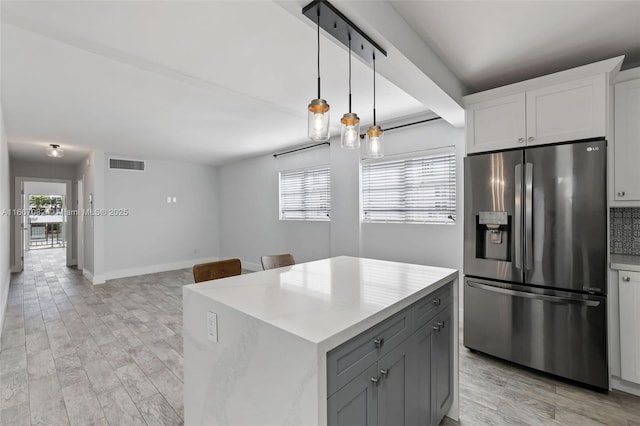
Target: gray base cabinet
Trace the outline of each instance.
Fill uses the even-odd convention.
[[[364,425],[369,426],[438,425],[451,406],[453,397],[453,336],[451,283],[444,287],[330,352],[327,357],[328,385],[328,425],[333,426],[345,426]],[[381,336],[397,336],[387,341]],[[350,381],[344,385],[344,377],[349,377]],[[405,337],[400,342],[399,336]]]

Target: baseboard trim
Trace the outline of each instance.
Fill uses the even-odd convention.
[[[624,380],[615,376],[611,376],[611,388],[617,390],[637,396],[640,396],[640,385],[630,382]]]
[[[103,284],[106,282],[103,276],[95,276],[88,270],[83,268],[82,272],[84,277],[90,282],[95,285]]]
[[[212,257],[186,260],[162,264],[158,264],[132,268],[123,269],[107,272],[103,275],[106,280],[110,280],[135,276],[169,271],[181,269],[190,268],[194,265],[200,263],[204,263],[219,260],[219,257],[213,256]],[[245,267],[244,262],[242,267]]]

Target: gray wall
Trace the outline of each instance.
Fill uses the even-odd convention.
[[[298,262],[340,255],[351,255],[462,269],[463,210],[462,163],[464,152],[464,130],[455,128],[442,120],[433,122],[388,132],[385,136],[385,153],[389,155],[449,146],[456,146],[458,173],[457,201],[458,221],[453,225],[360,223],[360,158],[365,152],[341,150],[339,139],[333,139],[330,148],[322,147],[274,159],[271,154],[220,167],[221,225],[220,257],[240,257],[245,267],[260,268],[259,259],[263,253],[292,252]],[[332,181],[332,222],[278,221],[278,172],[326,164],[331,165]]]
[[[0,335],[1,333],[7,305],[10,280],[10,241],[11,217],[6,214],[2,214],[3,211],[10,209],[10,181],[9,160],[7,142],[1,108],[0,111]]]
[[[330,250],[330,223],[318,221],[279,221],[279,172],[317,166],[326,166],[330,163],[329,149],[325,146],[276,158],[271,155],[265,155],[221,167],[219,172],[220,178],[220,258],[240,258],[245,268],[256,270],[261,269],[260,258],[263,254],[290,252],[294,254],[296,261],[301,262],[328,257]]]
[[[109,155],[105,157],[105,192],[104,209],[127,209],[129,214],[125,216],[104,216],[104,270],[106,279],[190,267],[195,263],[217,259],[219,251],[219,201],[217,168],[210,166],[145,159],[145,171],[111,170],[106,165]],[[167,203],[167,197],[176,198],[176,202]]]

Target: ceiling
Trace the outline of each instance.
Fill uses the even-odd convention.
[[[640,1],[511,1],[392,1],[394,8],[443,61],[460,80],[466,89],[467,94],[481,91],[622,55],[627,55],[622,69],[640,66]]]
[[[306,105],[316,95],[315,26],[298,12],[305,1],[260,1],[165,2],[161,1],[125,2],[8,2],[1,2],[1,102],[11,157],[52,161],[45,156],[47,144],[58,143],[66,150],[63,162],[76,163],[94,149],[134,158],[161,158],[217,165],[306,143]],[[425,49],[432,48],[468,94],[626,53],[628,64],[640,65],[640,2],[580,2],[392,1],[393,11],[408,26],[401,31],[415,31]],[[332,134],[339,133],[339,118],[347,109],[347,50],[322,34],[322,95],[332,106]],[[379,122],[435,110],[398,87],[408,87],[405,80],[392,82],[383,77],[385,67],[399,59],[392,55],[381,61],[377,82],[377,110]],[[366,125],[371,122],[372,74],[370,66],[353,56],[353,109]],[[383,6],[384,1],[358,2],[372,8]],[[377,30],[353,17],[366,32]],[[345,1],[335,0],[336,7],[353,8]],[[386,40],[375,39],[384,47]]]

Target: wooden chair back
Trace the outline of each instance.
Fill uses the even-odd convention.
[[[261,257],[261,262],[264,270],[266,270],[288,266],[296,264],[292,255],[287,253],[288,254],[265,255]]]
[[[195,283],[213,280],[242,274],[241,273],[241,260],[236,258],[237,259],[228,259],[193,265],[193,272]]]

